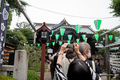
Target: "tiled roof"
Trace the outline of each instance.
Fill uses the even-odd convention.
[[[57,31],[61,28],[71,29],[76,30],[75,27],[75,25],[71,25],[65,20],[67,19],[63,19],[59,24],[54,24],[46,23],[46,26],[50,29],[54,31]],[[91,25],[82,25],[82,27],[80,33],[93,34],[96,32],[89,26]],[[35,25],[36,30],[39,29],[42,25],[42,23],[35,23],[36,27]]]

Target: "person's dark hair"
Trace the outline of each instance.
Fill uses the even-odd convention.
[[[61,46],[59,46],[57,52],[55,53],[57,53],[55,57],[54,58],[53,65],[54,63],[54,69],[56,66],[58,56]]]
[[[66,52],[66,58],[71,59],[73,59],[76,55],[75,50],[74,52],[73,48],[69,48]]]
[[[69,66],[68,73],[67,75],[68,79],[69,80],[92,80],[92,76],[90,72],[90,70],[86,64],[85,63],[85,62],[79,59],[74,60]]]

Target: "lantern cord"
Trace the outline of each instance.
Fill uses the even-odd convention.
[[[58,12],[53,11],[41,8],[28,4],[31,6],[29,7],[34,7],[34,8],[42,10],[53,13],[63,15],[71,17],[81,18],[90,19],[97,19],[95,18],[100,19],[104,19],[117,18],[115,17],[100,17],[102,18],[96,17],[85,17],[72,15],[67,14]]]

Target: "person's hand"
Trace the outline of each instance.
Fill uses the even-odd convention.
[[[73,43],[75,52],[78,53],[79,53],[79,45],[77,43]]]
[[[81,53],[80,54],[79,47],[80,47],[77,43],[73,43],[74,47],[74,49],[79,59],[83,59],[81,60],[85,61],[85,59]]]
[[[63,53],[69,49],[70,48],[65,48],[67,47],[69,43],[64,43],[61,47],[60,49],[60,53]]]

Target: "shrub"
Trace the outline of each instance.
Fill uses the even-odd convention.
[[[27,46],[22,47],[25,48],[23,49],[29,52],[29,56],[28,65],[28,70],[33,70],[37,72],[40,72],[41,66],[41,51],[42,53],[41,47],[37,48],[37,50],[36,50],[32,47],[25,45]]]
[[[28,70],[27,76],[27,80],[40,80],[40,75],[39,77],[38,73],[36,73],[36,72],[32,70]]]
[[[0,80],[17,80],[17,79],[10,77],[4,75],[0,75]]]
[[[98,57],[99,58],[103,58],[103,57],[100,53]]]
[[[32,71],[40,72],[41,70],[41,59],[42,47],[41,46],[37,47],[33,47],[35,46],[31,47],[27,45],[23,47],[23,49],[29,52],[29,56],[28,65],[28,70],[34,70]],[[45,69],[47,69],[47,62],[45,65]],[[46,48],[46,50],[47,50],[47,49]]]

